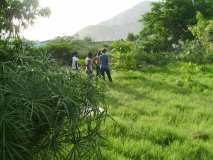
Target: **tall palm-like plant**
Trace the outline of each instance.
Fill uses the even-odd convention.
[[[11,60],[5,60],[0,62],[0,160],[40,160],[65,159],[69,160],[82,159],[89,159],[94,156],[98,156],[99,151],[100,129],[101,124],[105,116],[105,113],[100,113],[97,106],[100,106],[103,96],[98,84],[89,80],[83,76],[77,73],[73,73],[60,67],[44,53],[28,54],[18,54]]]

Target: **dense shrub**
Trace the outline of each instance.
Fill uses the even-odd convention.
[[[198,63],[212,62],[213,52],[213,21],[211,20],[206,20],[200,12],[198,12],[196,17],[197,21],[197,24],[193,26],[189,27],[189,29],[195,38],[194,40],[190,41],[185,41],[184,45],[182,47],[183,51],[180,55],[180,58],[187,61],[191,62]]]
[[[143,50],[144,49],[138,46],[134,51],[134,54],[136,62],[136,66],[138,67],[142,67],[144,65],[149,65],[147,64],[156,65],[161,65],[166,64],[175,60],[176,60],[176,58],[178,54],[177,52],[147,52]]]
[[[32,45],[29,41],[23,40],[19,39],[21,38],[16,38],[12,39],[12,38],[8,40],[0,40],[0,62],[3,62],[8,60],[12,60],[14,58],[15,54],[21,50],[27,50],[29,51],[33,49],[32,46]]]
[[[136,41],[139,37],[139,35],[135,35],[134,33],[128,33],[127,38],[125,38],[129,41]]]
[[[42,49],[46,49],[51,55],[53,57],[63,64],[70,64],[72,55],[72,53],[74,50],[72,46],[71,45],[71,44],[65,42],[62,42],[58,43],[50,43],[45,46],[46,47],[40,48]]]
[[[26,52],[21,54],[15,54],[12,59],[1,59],[0,68],[0,160],[40,160],[64,159],[89,159],[98,154],[98,145],[100,138],[100,129],[101,123],[104,118],[105,113],[100,113],[98,106],[102,106],[101,102],[103,95],[99,85],[91,81],[79,74],[70,72],[70,71],[60,67],[44,53],[37,53],[34,55]]]
[[[171,49],[172,42],[170,38],[169,40],[167,33],[166,32],[168,31],[163,31],[155,33],[148,35],[147,36],[146,29],[144,29],[141,33],[140,42],[139,40],[137,45],[140,45],[146,53],[147,52],[158,52],[167,51]]]
[[[113,66],[118,69],[131,69],[135,68],[135,61],[132,50],[133,50],[134,46],[134,43],[129,41],[119,40],[121,41],[114,41],[112,44],[112,54],[113,62]]]
[[[206,59],[206,51],[204,47],[200,44],[198,40],[194,40],[192,41],[186,41],[182,47],[182,50],[179,55],[179,60],[188,61],[186,62],[200,63],[204,63]]]

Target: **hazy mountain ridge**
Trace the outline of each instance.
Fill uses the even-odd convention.
[[[127,37],[128,33],[137,33],[141,30],[143,26],[141,22],[139,22],[140,19],[142,15],[150,11],[151,9],[151,1],[143,1],[134,7],[124,12],[123,12],[109,20],[100,23],[96,25],[92,25],[85,28],[76,33],[75,36],[78,36],[78,38],[82,39],[86,37],[90,37],[95,41],[105,41],[118,40]]]

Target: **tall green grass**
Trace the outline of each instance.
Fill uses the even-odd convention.
[[[213,82],[212,78],[213,69],[213,65],[196,65],[185,63],[176,63],[157,67],[155,66],[150,66],[139,71],[118,71],[113,73],[114,83],[109,85],[110,90],[107,94],[107,101],[109,104],[109,113],[113,119],[108,119],[105,126],[107,140],[106,145],[103,149],[104,160],[209,160],[213,159],[213,110],[212,106],[213,102]]]

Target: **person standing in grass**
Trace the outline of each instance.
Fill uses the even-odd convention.
[[[92,64],[93,65],[92,57],[92,53],[90,52],[89,51],[88,55],[85,60],[86,70],[86,72],[89,78],[92,78],[93,68]]]
[[[96,75],[97,79],[101,74],[100,73],[100,62],[101,50],[99,50],[97,54],[93,59],[94,64],[95,64],[96,71]]]
[[[103,78],[105,81],[105,73],[106,73],[108,78],[110,82],[112,82],[111,73],[110,74],[109,59],[107,53],[106,55],[107,50],[105,49],[103,49],[102,54],[100,57],[100,71]]]
[[[72,69],[75,70],[79,70],[79,63],[78,52],[74,52],[72,58]]]

